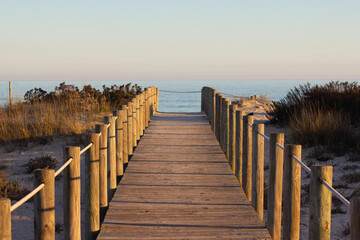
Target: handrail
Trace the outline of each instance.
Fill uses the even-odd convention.
[[[74,159],[70,157],[67,161],[67,162],[62,165],[55,173],[55,177],[61,173],[71,162],[71,161]]]
[[[12,212],[19,207],[28,200],[41,190],[46,185],[43,183],[41,184],[31,192],[24,197],[20,200],[11,206],[10,211]]]
[[[91,143],[88,145],[80,151],[80,155],[87,151],[92,145],[93,147],[93,143]]]

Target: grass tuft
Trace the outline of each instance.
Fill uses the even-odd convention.
[[[18,200],[20,199],[28,193],[28,192],[23,186],[23,180],[21,183],[18,179],[10,180],[6,178],[3,171],[0,171],[0,197],[10,198],[12,200]]]
[[[47,169],[45,168],[51,169],[55,169],[57,166],[58,165],[58,161],[53,157],[49,155],[42,155],[44,156],[37,157],[29,160],[25,165],[27,172],[27,173],[31,173],[36,169]]]

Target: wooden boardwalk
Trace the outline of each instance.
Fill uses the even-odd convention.
[[[233,174],[225,157],[204,115],[197,113],[158,113],[153,118],[148,129],[138,145],[114,196],[111,202],[100,232],[98,239],[213,239],[217,238],[240,239],[271,239],[267,229],[262,224],[255,211],[249,203],[236,178]]]

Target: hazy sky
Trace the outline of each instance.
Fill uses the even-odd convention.
[[[0,80],[98,80],[220,79],[360,79],[360,0],[304,0],[300,1],[250,0],[90,0],[83,1],[50,0],[0,0]]]

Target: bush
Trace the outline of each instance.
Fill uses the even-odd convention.
[[[310,83],[296,87],[287,94],[286,97],[276,102],[272,102],[268,114],[270,120],[274,122],[287,123],[290,119],[290,117],[297,113],[301,113],[302,109],[312,105],[316,108],[321,108],[326,111],[341,111],[349,116],[352,121],[357,121],[360,116],[360,86],[355,82],[350,83],[348,82],[335,82],[333,81],[323,86],[316,85],[311,87]]]
[[[359,124],[360,110],[360,86],[355,82],[351,83],[347,82],[331,82],[322,86],[316,85],[311,87],[309,83],[290,90],[286,97],[277,102],[272,102],[268,111],[268,117],[271,121],[283,124],[288,125],[293,136],[297,142],[303,144],[331,146],[333,151],[342,153],[351,147],[355,147],[359,137],[354,133],[355,126]]]
[[[48,93],[40,88],[33,89],[27,92],[24,97],[26,103],[17,103],[11,106],[0,108],[0,142],[24,140],[30,138],[41,138],[45,136],[82,134],[88,131],[93,127],[93,123],[101,116],[96,113],[112,111],[119,105],[124,104],[136,94],[141,91],[141,87],[136,85],[132,86],[130,84],[119,86],[114,85],[109,88],[103,86],[103,93],[89,85],[84,86],[81,91],[76,87],[68,89],[63,81],[58,87],[55,87],[55,91]]]
[[[0,197],[6,197],[11,199],[12,200],[18,200],[20,199],[28,193],[28,191],[27,190],[23,188],[23,182],[21,182],[17,179],[13,180],[8,180],[5,176],[3,171],[0,171]]]
[[[111,106],[115,107],[121,105],[125,103],[135,95],[141,92],[142,88],[136,84],[131,87],[131,83],[124,85],[118,86],[113,84],[110,88],[103,85],[103,92],[94,88],[90,85],[85,85],[81,91],[78,87],[72,86],[68,88],[64,81],[59,86],[55,87],[55,91],[48,93],[44,90],[40,88],[35,88],[30,90],[26,92],[24,96],[24,100],[28,103],[32,104],[41,102],[54,103],[67,103],[76,99],[80,99],[80,101],[88,101],[90,100],[95,101],[99,104],[106,103]]]
[[[299,113],[297,112],[290,116],[289,123],[290,131],[295,140],[296,141],[302,144],[330,146],[333,145],[345,145],[352,144],[352,133],[353,129],[350,118],[347,114],[341,114],[340,112],[328,111],[316,106],[309,107],[301,109]]]
[[[27,173],[31,173],[36,169],[43,169],[45,168],[54,169],[57,167],[58,163],[58,161],[53,157],[49,155],[45,155],[43,156],[37,157],[33,159],[30,159],[26,165],[25,163],[25,165],[27,172]]]

